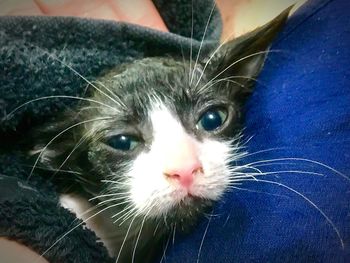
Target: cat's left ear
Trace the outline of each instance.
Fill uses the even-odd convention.
[[[218,49],[216,53],[207,59],[207,68],[205,71],[209,79],[216,80],[227,78],[230,78],[231,82],[226,82],[236,86],[237,89],[241,95],[247,95],[252,92],[252,87],[254,83],[253,79],[257,77],[263,66],[270,45],[287,20],[287,19],[292,6],[284,11],[270,22],[258,28],[251,32],[230,41],[224,44]]]

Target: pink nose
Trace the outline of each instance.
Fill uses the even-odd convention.
[[[164,174],[170,179],[177,180],[183,187],[188,188],[192,185],[194,178],[195,177],[197,173],[202,173],[203,169],[200,163],[201,162],[194,161],[180,167],[176,169],[176,168],[169,170],[165,171]]]
[[[168,148],[165,164],[163,172],[166,177],[175,181],[178,181],[183,187],[188,188],[192,185],[195,177],[199,172],[203,172],[202,164],[201,163],[197,156],[198,154],[195,146],[190,139],[183,139],[177,143],[175,147]]]

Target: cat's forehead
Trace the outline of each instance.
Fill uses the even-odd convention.
[[[151,123],[154,136],[158,136],[164,139],[163,140],[157,140],[169,143],[169,137],[173,141],[175,141],[175,138],[180,137],[185,133],[185,130],[181,123],[179,119],[172,110],[170,110],[165,104],[154,101],[150,110],[149,115],[149,119]]]
[[[118,67],[112,70],[101,79],[100,81],[110,88],[113,91],[119,94],[123,94],[125,99],[138,94],[140,95],[155,94],[159,96],[178,96],[180,97],[185,95],[195,97],[201,95],[201,88],[210,81],[212,77],[208,69],[207,71],[203,64],[180,59],[166,58],[148,58]],[[206,90],[210,93],[210,88]]]
[[[224,87],[218,87],[218,85],[211,85],[210,78],[204,70],[203,66],[199,64],[195,66],[185,61],[178,60],[167,58],[151,58],[144,59],[111,71],[100,80],[107,89],[112,93],[114,93],[121,104],[125,105],[124,112],[128,112],[132,111],[136,114],[140,114],[143,118],[156,101],[161,102],[173,111],[178,113],[199,107],[213,100],[227,99],[229,91]],[[101,100],[101,94],[98,95]]]

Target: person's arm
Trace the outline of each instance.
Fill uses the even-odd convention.
[[[24,245],[18,243],[14,241],[9,240],[5,238],[0,238],[0,248],[1,262],[8,262],[25,263],[29,262],[44,263],[48,263],[48,262],[45,258],[41,257],[36,253],[29,248]]]

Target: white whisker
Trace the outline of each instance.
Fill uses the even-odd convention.
[[[243,175],[235,176],[231,177],[234,179],[246,178],[247,176],[251,177],[252,176],[257,177],[255,176],[271,175],[287,173],[300,174],[315,175],[320,176],[324,176],[324,174],[315,172],[304,171],[296,170],[284,170],[280,171],[267,172],[257,173],[243,173]]]
[[[123,213],[124,213],[129,210],[130,211],[129,209],[132,208],[132,204],[130,204],[127,206],[122,210],[110,217],[113,218],[114,218]],[[117,220],[112,223],[116,223],[119,219],[117,219]]]
[[[264,153],[272,151],[284,150],[289,148],[291,147],[272,147],[274,148],[270,148],[262,150],[256,151],[251,153],[247,153],[243,156],[245,157],[243,158],[248,157],[262,153]]]
[[[53,141],[54,141],[63,134],[72,129],[80,125],[101,120],[107,120],[112,118],[110,117],[101,117],[99,118],[91,119],[83,121],[76,123],[75,124],[70,126],[59,133],[50,140],[41,151],[35,162],[27,179],[28,182],[34,171],[37,164],[47,148],[50,146]]]
[[[138,236],[137,237],[135,245],[133,250],[132,257],[132,263],[134,263],[135,256],[138,243],[143,229],[144,224],[149,212],[147,212],[142,221]]]
[[[92,218],[98,215],[106,210],[119,205],[120,204],[114,204],[104,208],[98,212],[84,220],[72,228],[64,234],[58,239],[47,249],[38,257],[41,258],[45,255],[59,242],[69,234],[73,231],[80,226],[85,223]]]
[[[200,76],[195,86],[196,87],[197,87],[200,81],[204,74],[207,67],[211,61],[218,52],[226,43],[226,41],[227,41],[233,37],[234,33],[228,35],[221,43],[212,53],[206,62],[204,66]]]
[[[116,112],[116,108],[114,108],[106,104],[93,99],[78,97],[74,96],[58,95],[54,95],[52,96],[47,96],[34,99],[26,102],[17,107],[10,112],[4,119],[10,119],[15,112],[29,104],[35,102],[48,99],[55,99],[60,98],[78,100],[85,101],[95,103],[100,105],[111,109]]]
[[[245,165],[246,166],[254,165],[264,163],[269,163],[285,161],[301,161],[318,165],[327,169],[337,174],[345,179],[345,180],[350,181],[350,178],[344,174],[329,166],[323,163],[313,160],[304,158],[288,157],[286,158],[277,158],[268,160],[264,160],[253,162],[250,163]]]
[[[192,74],[190,81],[190,85],[191,85],[194,77],[195,70],[197,66],[201,51],[203,45],[207,30],[209,26],[210,21],[212,17],[213,12],[215,9],[215,1],[213,1],[213,3],[207,22],[205,28],[200,45],[199,49],[197,54],[195,63],[193,67]]]
[[[41,49],[46,55],[62,64],[64,66],[71,70],[71,71],[82,79],[103,95],[115,103],[120,106],[124,106],[121,103],[114,98],[113,98],[100,89],[90,81],[81,74],[79,72],[69,65],[65,63],[53,54],[50,53],[45,50]],[[114,95],[116,95],[106,87],[104,85],[104,88]]]
[[[175,240],[176,228],[176,223],[175,221],[173,231],[172,244],[174,245],[175,244]]]
[[[102,201],[97,204],[100,205],[114,201],[123,200],[127,199],[125,197],[117,197],[115,198],[107,199]],[[122,205],[121,204],[131,203],[129,202],[131,201],[127,200],[126,201],[118,203],[118,204]]]
[[[67,156],[65,159],[60,165],[52,176],[55,176],[61,169],[69,159],[76,150],[77,149],[81,146],[80,145],[86,141],[90,135],[88,133],[86,134],[79,139],[79,140],[71,151]]]
[[[202,89],[206,87],[208,85],[214,80],[221,75],[230,68],[239,63],[249,58],[256,56],[270,53],[275,52],[279,52],[281,51],[273,50],[264,50],[266,51],[262,51],[256,52],[241,58],[235,61],[229,65],[224,69],[221,71],[216,75],[201,88]]]
[[[132,209],[127,212],[122,216],[121,216],[115,221],[113,222],[115,223],[121,220],[121,223],[119,223],[119,227],[120,226],[126,222],[135,215],[139,214],[136,208],[134,208]]]
[[[165,263],[166,261],[166,251],[167,251],[171,236],[172,235],[169,235],[164,249],[163,252],[163,254],[161,258],[160,263],[164,262],[163,261],[163,258]]]
[[[259,182],[271,184],[279,186],[284,188],[294,193],[302,198],[319,212],[333,229],[338,237],[342,248],[344,249],[344,243],[339,231],[332,220],[312,201],[304,195],[298,191],[284,184],[278,182],[272,181],[267,180],[257,179],[257,182]],[[253,181],[253,179],[246,179],[246,181]]]
[[[250,192],[255,194],[255,193],[268,195],[280,197],[287,198],[287,196],[275,194],[270,193],[256,190],[249,189],[235,186],[231,186],[231,188],[242,191]]]
[[[209,226],[212,217],[211,216],[208,218],[208,222],[203,235],[200,245],[197,257],[197,259],[196,263],[199,263],[201,253],[203,244],[204,244],[204,240],[206,236]]]
[[[129,196],[128,193],[112,193],[110,194],[105,194],[96,196],[89,199],[88,201],[90,201],[101,198],[105,197],[114,196],[125,196],[125,197]]]
[[[126,233],[122,243],[116,259],[116,263],[118,263],[118,261],[121,255],[122,250],[124,246],[130,231],[131,227],[133,223],[136,218],[137,215],[135,215],[133,219],[131,221]]]
[[[190,55],[189,60],[190,58],[189,67],[189,78],[188,76],[189,81],[188,86],[192,85],[191,84],[192,65],[192,60],[193,44],[193,38],[194,22],[193,5],[193,0],[191,0],[191,28],[190,45]]]
[[[153,237],[154,237],[159,227],[160,223],[160,221],[158,221],[158,222],[153,233]]]

